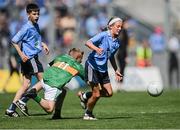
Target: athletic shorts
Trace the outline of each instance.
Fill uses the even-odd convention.
[[[56,101],[58,96],[60,96],[58,95],[62,93],[62,90],[57,89],[59,88],[48,86],[50,85],[45,84],[43,80],[41,80],[41,83],[43,87],[44,91],[44,99],[52,101]]]
[[[85,67],[85,81],[87,82],[98,83],[103,84],[110,83],[110,81],[109,77],[108,72],[99,72],[99,71],[92,68],[86,60]]]
[[[38,55],[34,56],[33,58],[29,59],[25,62],[21,62],[21,71],[23,75],[29,75],[30,76],[40,72],[41,72],[45,71],[43,69],[43,67],[41,63],[38,58]]]

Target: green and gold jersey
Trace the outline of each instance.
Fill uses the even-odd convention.
[[[51,66],[44,71],[43,76],[44,83],[47,84],[52,87],[60,88],[64,86],[67,83],[76,75],[80,76],[83,80],[84,78],[84,70],[83,66],[72,57],[70,55],[64,54],[65,55],[60,55],[55,58],[51,64],[53,66]]]

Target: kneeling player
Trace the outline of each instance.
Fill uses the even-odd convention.
[[[47,69],[45,71],[43,75],[43,80],[42,80],[36,84],[40,84],[41,82],[41,85],[35,85],[35,86],[23,95],[26,97],[33,98],[36,102],[40,104],[40,105],[45,111],[49,113],[53,112],[53,111],[56,105],[56,109],[59,110],[61,109],[62,105],[60,105],[58,106],[59,103],[57,102],[63,102],[64,98],[66,94],[66,90],[64,86],[69,82],[72,78],[76,76],[81,76],[79,77],[84,78],[84,69],[82,65],[80,64],[83,56],[83,52],[78,49],[74,48],[69,51],[69,55],[66,54],[64,55],[57,56],[50,64],[51,66]],[[44,95],[44,99],[42,98],[37,95],[37,90],[39,90],[38,86],[42,86],[45,91]],[[60,116],[60,112],[56,111],[53,117],[54,119],[58,118],[62,118]],[[56,102],[57,98],[62,99]]]

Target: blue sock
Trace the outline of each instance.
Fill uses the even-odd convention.
[[[17,106],[13,103],[12,102],[8,109],[14,111],[15,111],[16,107]]]
[[[30,99],[27,97],[21,97],[23,98],[19,99],[25,103],[28,103],[26,102]]]

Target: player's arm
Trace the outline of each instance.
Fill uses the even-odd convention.
[[[12,65],[13,68],[16,68],[17,66],[17,62],[14,55],[11,55],[10,57],[10,61]]]
[[[96,51],[99,55],[101,55],[103,50],[103,49],[96,46],[89,40],[88,40],[85,45],[92,50]]]
[[[54,60],[49,63],[48,62],[48,66],[52,66],[54,64]]]
[[[85,74],[84,67],[81,65],[79,69],[79,75],[83,80],[85,78]]]
[[[18,44],[19,43],[22,41],[27,32],[28,32],[26,27],[24,25],[16,34],[12,39],[12,42],[11,42],[17,51],[23,62],[25,62],[29,59],[28,56],[25,55],[21,50]]]
[[[76,69],[78,71],[77,75],[81,77],[83,80],[85,76],[85,73],[83,65],[79,63],[75,62],[74,66],[75,64],[74,69]]]
[[[17,44],[13,42],[12,43],[13,45],[17,51],[23,62],[25,62],[29,59],[28,56],[25,55],[21,50],[18,44]]]
[[[47,45],[43,42],[42,41],[42,46],[44,50],[46,55],[50,54],[49,53],[49,49]]]
[[[63,54],[61,54],[57,56],[49,63],[47,64],[50,66],[51,66],[57,61],[62,61],[63,59]]]
[[[114,56],[111,56],[110,58],[110,62],[112,66],[115,71],[116,80],[118,81],[122,80],[122,75],[117,67],[117,66]]]
[[[102,32],[98,34],[93,37],[86,42],[85,45],[89,48],[94,51],[96,51],[97,54],[101,55],[103,51],[103,49],[101,48],[99,48],[99,43],[100,45],[101,41],[104,37],[105,34],[106,33]]]

